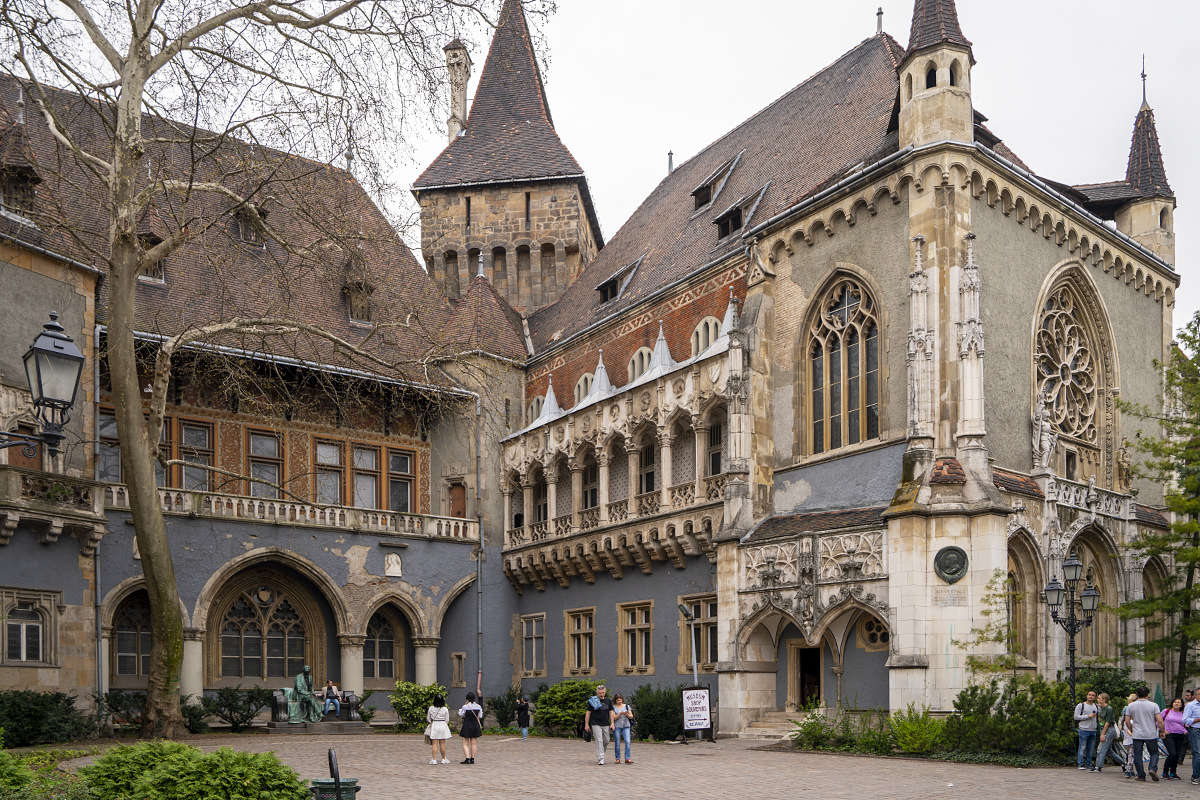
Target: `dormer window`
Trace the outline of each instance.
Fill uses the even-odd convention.
[[[632,263],[618,270],[603,282],[595,287],[601,296],[601,303],[605,303],[618,297],[631,280],[641,262],[645,257],[644,255]]]
[[[615,279],[610,279],[599,286],[598,289],[601,295],[601,302],[603,303],[616,298],[619,293],[619,282]]]
[[[36,197],[36,176],[25,170],[10,170],[3,171],[0,186],[0,201],[5,209],[13,213],[26,216],[33,211]]]
[[[160,282],[165,282],[165,258],[161,258],[149,263],[143,264],[139,271],[139,278]],[[143,255],[162,242],[162,238],[152,234],[140,234],[138,237],[139,245]]]
[[[698,210],[708,207],[719,195],[730,175],[740,159],[742,152],[723,163],[707,176],[691,193],[694,199],[694,208]]]
[[[362,281],[347,283],[342,289],[347,298],[349,317],[352,322],[371,323],[372,317],[371,296],[375,288]]]
[[[731,234],[741,230],[743,223],[743,216],[741,207],[732,209],[732,210],[716,220],[719,233],[719,238],[723,239]]]
[[[700,209],[709,204],[712,199],[712,185],[705,185],[700,187],[693,193],[696,209]]]
[[[258,247],[264,247],[264,240],[262,230],[258,222],[250,211],[243,210],[235,213],[233,218],[235,231],[239,241],[245,244]],[[259,218],[265,218],[266,212],[259,208],[258,213]]]

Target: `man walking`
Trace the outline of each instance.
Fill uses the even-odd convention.
[[[606,698],[606,688],[603,684],[597,687],[596,694],[588,699],[588,708],[584,719],[585,727],[590,727],[596,747],[597,761],[599,765],[604,765],[607,744],[612,740],[613,722],[612,718],[613,706],[612,701]]]
[[[1196,690],[1188,690],[1192,698],[1185,706],[1183,723],[1187,731],[1189,744],[1192,754],[1192,769],[1191,784],[1200,786],[1200,757],[1196,754],[1200,753],[1200,700],[1196,699]]]
[[[1109,703],[1110,698],[1107,693],[1101,693],[1097,699],[1099,709],[1096,721],[1102,727],[1099,737],[1100,743],[1094,769],[1097,773],[1101,772],[1117,731],[1115,720],[1115,711]]]
[[[1079,770],[1086,770],[1095,771],[1092,759],[1095,748],[1097,733],[1097,718],[1099,709],[1096,703],[1096,695],[1095,691],[1088,691],[1086,700],[1077,704],[1074,713],[1074,718],[1077,723],[1079,742],[1077,756],[1077,765]]]
[[[1127,706],[1125,712],[1125,719],[1131,723],[1134,751],[1134,762],[1137,773],[1137,781],[1146,781],[1142,758],[1143,750],[1148,747],[1150,755],[1150,778],[1157,783],[1159,779],[1157,772],[1159,754],[1158,740],[1166,735],[1166,729],[1161,717],[1161,711],[1157,705],[1148,699],[1149,691],[1147,687],[1141,686],[1136,690],[1137,700]]]

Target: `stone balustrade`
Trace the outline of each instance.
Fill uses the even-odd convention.
[[[1066,506],[1087,512],[1093,511],[1099,515],[1123,519],[1130,519],[1134,517],[1133,499],[1132,495],[1120,494],[1083,483],[1056,478],[1053,485],[1057,503]]]
[[[580,522],[580,526],[582,530],[589,530],[598,527],[599,523],[599,508],[592,508],[581,511]]]
[[[479,541],[478,521],[464,518],[398,513],[379,510],[317,505],[294,500],[270,499],[165,488],[157,490],[163,513],[189,515],[337,529],[359,532],[441,539]],[[115,484],[104,487],[105,505],[110,508],[129,508],[129,494],[126,485]]]

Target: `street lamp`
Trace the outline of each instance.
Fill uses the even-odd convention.
[[[28,382],[33,401],[34,412],[42,426],[41,435],[0,432],[0,449],[21,445],[24,456],[35,457],[38,445],[45,444],[51,458],[58,454],[60,445],[65,436],[63,430],[70,418],[70,410],[75,401],[85,358],[63,327],[57,321],[57,312],[50,312],[50,319],[23,357]]]
[[[1099,602],[1100,594],[1096,587],[1089,581],[1076,600],[1077,588],[1083,572],[1083,565],[1072,551],[1062,565],[1065,588],[1055,576],[1045,588],[1045,597],[1050,610],[1052,620],[1063,628],[1069,636],[1069,669],[1071,692],[1071,703],[1075,703],[1076,668],[1075,657],[1075,635],[1092,624]],[[1066,606],[1061,616],[1059,609],[1064,600],[1065,594]],[[1076,613],[1077,605],[1082,612],[1082,617]]]

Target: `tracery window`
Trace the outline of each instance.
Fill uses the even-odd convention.
[[[811,453],[819,453],[876,438],[879,434],[879,364],[880,338],[876,305],[868,292],[856,281],[850,278],[839,279],[821,301],[820,312],[810,323],[808,350],[808,382],[810,397]]]
[[[1037,333],[1037,397],[1045,397],[1052,424],[1058,432],[1090,444],[1096,444],[1098,436],[1097,415],[1097,351],[1089,331],[1081,324],[1077,299],[1069,289],[1061,286],[1046,299]]]
[[[149,674],[151,635],[150,613],[148,599],[144,593],[139,593],[125,603],[116,616],[114,626],[115,674],[122,676],[145,676]]]
[[[368,624],[366,637],[364,641],[363,670],[364,678],[375,678],[394,679],[396,675],[395,667],[397,659],[396,650],[396,635],[390,620],[380,613],[375,613]]]
[[[289,599],[274,587],[262,583],[255,588],[241,592],[227,610],[221,624],[221,677],[251,679],[283,678],[300,673],[305,665],[305,643],[306,633],[304,623]]]

